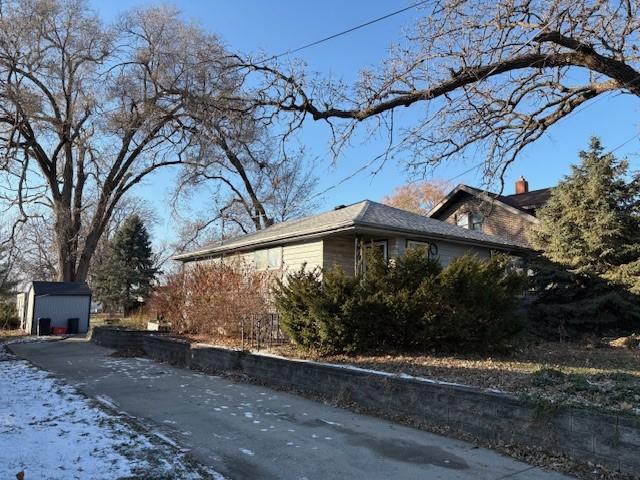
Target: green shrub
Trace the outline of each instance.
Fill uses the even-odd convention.
[[[621,286],[611,282],[594,274],[572,271],[543,257],[533,257],[528,264],[531,272],[530,285],[534,297],[528,309],[529,322],[532,326],[535,334],[544,338],[558,339],[573,338],[590,333],[599,335],[615,331],[628,331],[636,328],[640,321],[640,297]]]
[[[5,328],[14,329],[20,326],[19,318],[18,318],[15,306],[5,303],[0,303],[0,328]]]
[[[509,271],[506,257],[496,256],[487,261],[480,261],[470,255],[466,255],[455,259],[439,274],[438,285],[445,300],[439,313],[442,317],[438,323],[439,331],[434,333],[445,344],[454,344],[475,349],[483,344],[489,349],[496,349],[520,329],[520,324],[514,317],[513,313],[517,306],[517,294],[523,291],[524,284],[521,276]]]
[[[378,252],[370,252],[366,257],[367,270],[356,277],[348,277],[341,269],[305,271],[304,267],[278,284],[274,292],[276,307],[281,317],[283,328],[298,346],[327,353],[428,348],[478,350],[496,347],[517,330],[517,323],[513,319],[517,293],[521,290],[520,276],[506,271],[506,260],[500,256],[484,262],[468,255],[457,259],[444,269],[422,249],[409,250],[404,257],[385,262]]]

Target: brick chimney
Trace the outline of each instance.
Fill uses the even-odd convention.
[[[528,192],[528,183],[526,179],[522,176],[516,181],[515,186],[515,191],[516,195],[526,193]]]

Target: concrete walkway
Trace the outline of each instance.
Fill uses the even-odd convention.
[[[368,480],[383,479],[568,479],[559,473],[545,471],[468,443],[401,426],[384,420],[358,414],[259,386],[232,382],[226,379],[160,364],[143,358],[123,358],[111,356],[112,351],[83,340],[15,344],[10,347],[14,353],[62,378],[87,394],[127,412],[152,429],[190,450],[197,460],[234,480],[253,479],[364,479]]]

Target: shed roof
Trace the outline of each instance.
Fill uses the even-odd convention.
[[[91,291],[86,283],[62,282],[33,281],[32,286],[35,296],[87,296],[91,295]]]
[[[489,235],[404,210],[368,200],[315,215],[280,223],[260,231],[230,239],[226,241],[208,245],[196,250],[175,256],[176,260],[187,261],[212,254],[221,253],[274,242],[285,243],[298,240],[302,237],[345,230],[375,229],[436,238],[442,238],[465,243],[483,244],[489,247],[507,249],[522,249],[523,246]]]

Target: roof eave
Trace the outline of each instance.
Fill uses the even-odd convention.
[[[401,228],[387,228],[373,224],[369,224],[361,222],[356,225],[355,231],[361,231],[384,232],[399,233],[427,239],[442,240],[446,240],[455,243],[467,245],[472,245],[482,247],[490,247],[501,250],[508,251],[530,252],[532,250],[524,245],[510,244],[505,244],[498,242],[494,242],[486,240],[464,238],[452,235],[441,234]]]
[[[268,247],[293,243],[303,240],[307,240],[326,236],[341,232],[353,230],[354,226],[352,221],[340,226],[310,231],[299,234],[258,241],[232,246],[222,246],[200,251],[182,254],[171,257],[172,260],[179,261],[184,263],[222,254],[240,252],[253,249],[257,247]]]

